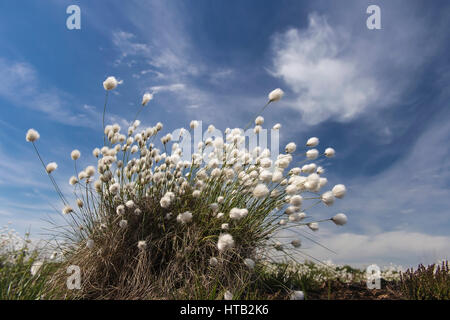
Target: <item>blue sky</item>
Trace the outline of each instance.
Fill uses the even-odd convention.
[[[56,161],[59,165],[56,177],[66,192],[70,192],[67,181],[72,173],[71,150],[78,147],[84,156],[81,160],[84,165],[92,164],[91,150],[102,143],[101,121],[104,93],[101,82],[111,74],[124,81],[110,98],[108,121],[123,124],[136,113],[142,94],[149,90],[156,92],[155,98],[140,117],[144,124],[164,123],[167,132],[188,124],[191,119],[197,119],[223,130],[227,127],[244,126],[265,101],[268,92],[279,86],[286,92],[284,99],[263,113],[267,124],[283,123],[282,144],[293,141],[302,146],[310,135],[321,137],[321,148],[331,145],[337,150],[336,158],[325,163],[330,184],[345,183],[348,189],[347,197],[330,209],[318,208],[314,214],[324,217],[339,211],[345,211],[350,220],[346,227],[323,226],[318,236],[321,242],[337,251],[338,255],[331,255],[312,245],[306,248],[310,254],[337,262],[361,265],[373,263],[413,265],[450,257],[450,184],[449,155],[450,128],[449,99],[450,69],[448,36],[450,5],[445,1],[303,1],[108,1],[4,1],[0,3],[0,179],[0,226],[10,221],[20,233],[28,229],[38,238],[46,224],[45,215],[57,215],[51,207],[61,207],[24,134],[31,126],[41,133],[39,145],[46,161]],[[366,9],[372,3],[381,7],[382,30],[368,30]],[[68,30],[66,9],[72,3],[81,7],[81,30]]]

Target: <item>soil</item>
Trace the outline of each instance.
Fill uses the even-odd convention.
[[[312,300],[404,300],[396,282],[387,282],[382,280],[381,287],[380,289],[368,289],[365,282],[347,284],[337,281],[323,284],[320,288],[312,290],[306,293],[307,299]]]

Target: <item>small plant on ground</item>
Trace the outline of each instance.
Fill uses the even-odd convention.
[[[450,273],[448,261],[446,260],[439,263],[430,265],[426,267],[420,264],[417,270],[409,269],[405,272],[401,274],[401,289],[403,293],[408,299],[417,300],[450,300]]]

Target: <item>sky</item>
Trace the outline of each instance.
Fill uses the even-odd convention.
[[[58,216],[61,206],[30,144],[25,141],[25,133],[30,127],[40,131],[39,148],[46,162],[56,161],[59,166],[54,176],[65,193],[71,194],[68,178],[74,173],[70,153],[75,147],[82,152],[81,166],[93,164],[92,149],[102,144],[101,121],[104,98],[103,79],[112,75],[123,81],[109,98],[107,123],[116,122],[125,127],[137,111],[143,94],[148,91],[155,93],[155,98],[141,114],[143,124],[153,125],[160,120],[166,132],[188,125],[193,118],[223,130],[227,127],[243,127],[266,102],[268,92],[281,87],[285,92],[283,99],[263,112],[267,126],[282,122],[281,147],[292,140],[302,146],[310,136],[320,137],[320,151],[329,145],[337,149],[336,157],[323,163],[330,186],[341,182],[347,186],[347,195],[330,208],[318,207],[313,215],[325,218],[337,212],[345,212],[349,219],[347,226],[324,225],[314,237],[337,253],[332,254],[312,244],[306,244],[305,251],[320,259],[361,266],[370,264],[414,266],[420,263],[431,263],[450,256],[450,172],[449,168],[450,112],[448,103],[450,94],[449,28],[450,4],[446,1],[276,1],[238,0],[216,1],[199,0],[157,1],[19,1],[8,0],[0,2],[0,226],[8,223],[21,233],[30,230],[34,237],[46,237],[47,216]],[[77,4],[81,10],[81,30],[70,30],[66,28],[67,6]],[[381,29],[369,30],[366,25],[368,5],[377,4],[381,11]]]

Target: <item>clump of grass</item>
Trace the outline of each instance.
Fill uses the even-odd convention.
[[[7,228],[0,229],[0,300],[28,300],[45,299],[48,292],[47,286],[51,275],[55,269],[55,265],[41,260],[41,251],[36,248],[31,249],[29,246],[30,242],[28,233],[23,240],[18,235]]]
[[[416,270],[410,269],[403,273],[401,273],[400,282],[402,292],[406,298],[414,300],[450,300],[450,273],[448,261],[446,260],[438,264],[433,264],[426,267],[421,264]]]
[[[273,258],[269,253],[274,250],[292,258],[300,249],[300,240],[281,243],[274,236],[292,228],[309,228],[316,232],[321,222],[332,221],[337,225],[344,225],[348,219],[342,212],[329,219],[315,220],[310,217],[309,210],[322,202],[328,206],[345,195],[345,186],[340,184],[321,195],[320,191],[327,183],[323,168],[309,162],[319,157],[333,157],[334,149],[328,148],[321,155],[315,147],[320,141],[312,137],[297,155],[301,155],[304,166],[286,170],[293,162],[297,146],[292,142],[287,145],[284,153],[272,160],[270,150],[257,147],[251,151],[246,149],[244,131],[238,128],[225,130],[225,140],[211,124],[207,129],[212,135],[193,148],[196,152],[187,159],[183,159],[183,150],[178,143],[172,143],[173,137],[170,133],[161,137],[159,149],[154,142],[164,125],[158,122],[155,126],[139,130],[140,122],[136,119],[123,135],[118,124],[104,126],[104,146],[92,150],[98,164],[78,171],[77,162],[81,155],[77,149],[72,152],[75,174],[70,180],[77,200],[74,206],[64,195],[52,176],[57,165],[46,166],[35,143],[41,136],[31,128],[25,138],[33,145],[64,206],[62,212],[67,220],[67,225],[60,228],[61,249],[64,257],[50,283],[50,288],[69,298],[98,299],[221,299],[228,290],[234,298],[255,298],[254,288],[262,262]],[[81,269],[81,288],[77,290],[66,290],[67,268],[73,264]],[[106,108],[108,93],[120,83],[110,76],[104,83],[106,94],[104,112]],[[263,110],[271,103],[280,100],[283,93],[279,88],[269,94],[269,99]],[[257,134],[261,132],[264,119],[259,115],[251,132]],[[189,130],[182,128],[178,131],[180,141],[190,137]],[[147,94],[137,115],[154,96]],[[191,121],[190,129],[195,130],[199,122]]]

